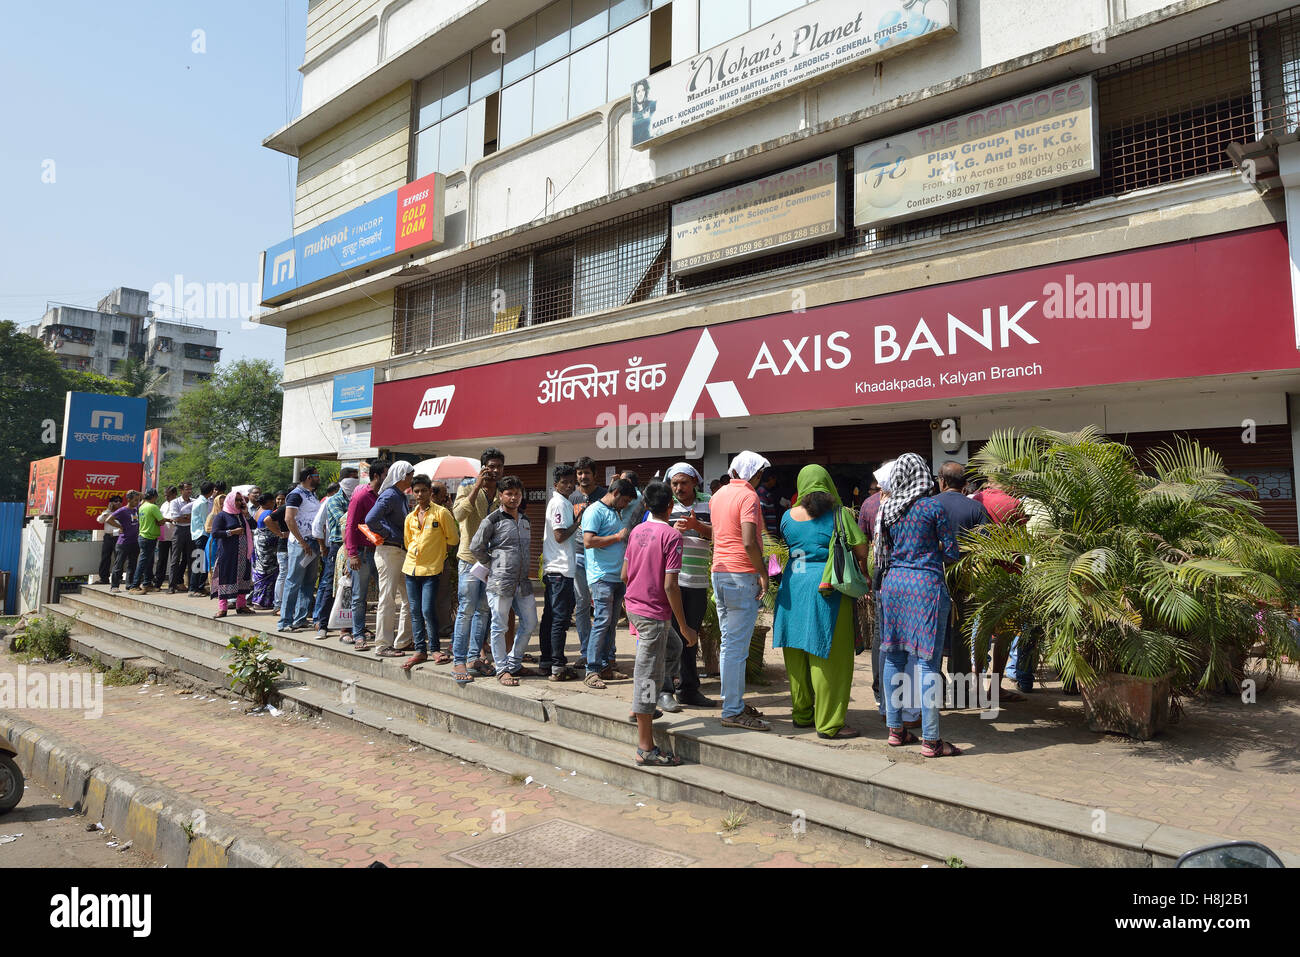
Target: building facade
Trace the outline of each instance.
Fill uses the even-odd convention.
[[[220,358],[216,330],[155,318],[149,307],[149,293],[119,286],[102,299],[94,310],[67,305],[50,305],[41,320],[25,330],[40,340],[56,354],[63,368],[97,373],[118,378],[126,361],[135,359],[166,374],[157,390],[173,398],[211,377]]]
[[[880,461],[906,451],[962,462],[999,427],[1099,428],[1145,452],[1185,433],[1207,441],[1259,491],[1266,522],[1295,542],[1300,330],[1288,216],[1300,167],[1291,155],[1300,107],[1300,8],[1253,0],[1100,0],[1064,5],[964,0],[479,0],[324,0],[309,3],[302,114],[264,142],[299,159],[294,238],[265,252],[261,322],[287,329],[282,456],[314,457],[384,449],[409,459],[501,448],[536,500],[544,496],[548,466],[583,455],[647,475],[686,455],[712,478],[740,448],[762,451],[786,482],[803,463],[825,463],[848,496]],[[371,399],[348,411],[336,383],[374,375]]]

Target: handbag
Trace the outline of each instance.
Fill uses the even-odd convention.
[[[823,578],[837,591],[851,598],[856,599],[871,592],[872,585],[860,569],[843,527],[845,520],[845,509],[841,508],[836,515],[835,527],[830,544],[826,573]]]

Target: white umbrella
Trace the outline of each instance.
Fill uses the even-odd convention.
[[[414,474],[423,474],[434,480],[445,479],[460,479],[477,476],[481,470],[480,464],[473,459],[463,456],[444,456],[426,459],[414,465]]]

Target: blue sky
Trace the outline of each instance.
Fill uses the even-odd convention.
[[[163,0],[5,2],[0,45],[0,247],[0,318],[27,324],[39,320],[47,300],[91,306],[118,284],[151,290],[159,283],[248,283],[246,298],[256,307],[257,253],[292,233],[292,203],[296,161],[259,145],[299,109],[307,0]],[[214,316],[205,309],[188,320],[217,329],[224,360],[263,355],[282,365],[284,333],[277,329],[250,327],[236,316]]]

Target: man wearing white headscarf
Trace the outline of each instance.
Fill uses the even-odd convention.
[[[709,499],[702,496],[703,476],[688,463],[679,461],[668,470],[665,477],[673,492],[674,502],[669,521],[682,535],[683,546],[682,565],[678,578],[686,625],[698,631],[706,612],[711,558],[712,529]],[[666,711],[678,711],[681,705],[706,708],[717,707],[717,702],[701,694],[697,663],[697,645],[686,645],[674,619],[671,625],[672,636],[683,645],[675,674],[667,674],[658,707]]]
[[[408,461],[397,461],[389,468],[381,485],[378,498],[366,516],[365,523],[370,531],[384,539],[374,550],[379,593],[376,617],[376,654],[382,657],[399,657],[414,645],[409,605],[402,568],[406,558],[405,537],[405,522],[408,510],[406,493],[413,476],[413,467]]]
[[[285,501],[286,529],[289,533],[286,568],[287,576],[281,599],[281,613],[278,625],[279,631],[295,631],[306,627],[312,610],[319,559],[317,543],[311,536],[311,526],[320,504],[315,492],[321,481],[316,467],[307,467],[300,472],[298,486],[290,492]]]
[[[767,568],[762,553],[761,537],[764,521],[756,489],[769,462],[756,452],[743,451],[731,463],[729,484],[719,489],[710,501],[713,537],[712,579],[721,635],[720,667],[723,699],[722,722],[724,726],[760,731],[770,731],[770,725],[761,719],[761,713],[744,703],[746,660],[762,597],[768,586]]]

